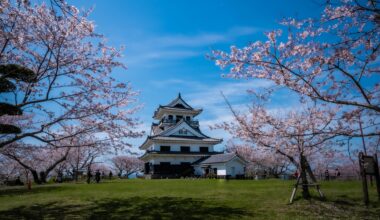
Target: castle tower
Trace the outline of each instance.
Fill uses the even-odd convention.
[[[147,178],[176,178],[195,175],[201,175],[200,171],[193,167],[194,162],[221,152],[214,151],[214,145],[221,143],[223,139],[217,139],[209,137],[201,132],[198,121],[193,119],[202,112],[202,109],[195,109],[185,102],[179,93],[178,97],[167,105],[161,106],[154,112],[153,118],[158,121],[152,124],[150,134],[139,149],[147,151],[141,158],[145,163],[145,174]]]

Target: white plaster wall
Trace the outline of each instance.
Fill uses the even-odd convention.
[[[244,175],[244,169],[245,165],[236,158],[236,159],[230,161],[226,163],[214,164],[211,165],[211,169],[217,168],[217,175],[220,176],[231,175],[231,177],[236,177],[236,175]],[[198,175],[203,175],[204,173],[203,169],[202,168],[199,172],[200,174]],[[232,175],[232,167],[235,167],[235,171],[234,175]]]
[[[242,164],[238,158],[235,158],[235,159],[228,162],[227,161],[226,167],[227,171],[227,175],[232,175],[230,176],[235,177],[237,175],[244,175],[244,169],[245,165],[243,163]],[[233,176],[232,173],[232,167],[235,167],[235,173]]]
[[[226,172],[225,166],[224,169],[218,169],[217,172],[218,177],[219,176],[223,176],[227,175]]]
[[[160,145],[156,144],[153,144],[153,149],[151,150],[158,151],[160,150]]]
[[[225,164],[213,164],[215,165],[211,165],[211,167],[212,169],[217,168],[217,175],[225,175],[226,171],[226,169]],[[223,173],[225,174],[220,174]]]

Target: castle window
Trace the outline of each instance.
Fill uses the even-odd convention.
[[[181,152],[190,152],[190,147],[188,146],[181,146]]]
[[[160,151],[163,152],[170,152],[170,146],[160,146]]]
[[[189,121],[191,120],[191,117],[190,116],[186,116],[186,120]]]
[[[207,147],[200,147],[200,152],[205,152],[203,153],[209,152],[209,148]]]
[[[187,130],[185,129],[180,129],[179,132],[180,135],[186,135],[187,134]]]
[[[169,115],[168,118],[169,121],[172,121],[173,119],[173,115]]]
[[[178,115],[176,115],[176,122],[180,121],[183,117],[184,116]]]

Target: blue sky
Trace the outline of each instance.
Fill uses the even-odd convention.
[[[118,80],[131,82],[135,90],[140,91],[139,102],[144,105],[143,109],[135,115],[143,122],[142,129],[149,133],[153,113],[159,104],[166,104],[176,97],[179,91],[190,105],[205,110],[198,118],[205,133],[211,136],[228,139],[227,135],[221,131],[210,131],[207,126],[225,120],[230,120],[231,116],[220,94],[222,90],[236,107],[247,105],[250,100],[245,91],[250,88],[266,87],[270,83],[263,81],[225,79],[221,77],[222,71],[211,61],[205,57],[214,49],[228,49],[230,45],[243,46],[252,41],[264,39],[264,32],[277,28],[277,22],[283,18],[291,16],[300,17],[312,17],[317,16],[322,8],[319,0],[297,0],[281,1],[277,0],[255,1],[240,1],[236,0],[222,1],[176,1],[172,0],[130,1],[123,0],[111,1],[93,1],[84,0],[70,2],[78,7],[86,9],[95,7],[89,19],[96,21],[96,31],[105,35],[109,44],[115,46],[122,45],[126,46],[123,60],[128,67],[127,71],[116,70],[115,75]],[[291,108],[296,101],[290,101],[288,92],[281,92],[273,100],[273,108]],[[140,139],[131,141],[136,147],[144,140]]]

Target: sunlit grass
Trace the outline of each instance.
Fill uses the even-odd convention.
[[[288,202],[294,181],[268,180],[253,181],[249,180],[147,180],[134,179],[136,180],[117,180],[105,182],[99,184],[71,183],[36,186],[30,191],[24,188],[8,188],[0,190],[0,219],[34,219],[39,218],[80,219],[97,218],[104,219],[108,218],[121,219],[135,218],[156,219],[252,219],[252,217],[266,219],[272,218],[279,219],[287,219],[344,218],[359,219],[367,217],[375,219],[380,218],[380,205],[376,196],[375,187],[370,188],[371,206],[367,209],[362,202],[362,194],[360,182],[356,181],[351,182],[335,181],[322,183],[322,189],[327,197],[327,201],[319,201],[314,189],[310,190],[315,197],[309,201],[301,200],[298,192],[295,203],[289,206]]]

